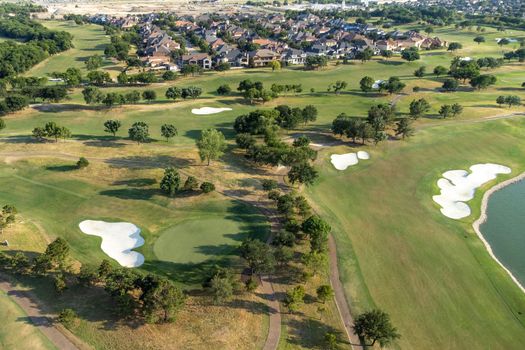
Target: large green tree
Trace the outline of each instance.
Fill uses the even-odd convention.
[[[354,333],[360,337],[364,341],[367,346],[374,346],[376,342],[379,342],[380,346],[384,347],[390,344],[394,340],[399,338],[400,336],[396,328],[392,325],[388,314],[378,309],[362,313],[356,317],[353,327]]]
[[[215,160],[219,158],[223,155],[226,148],[226,143],[224,135],[219,131],[215,129],[206,129],[201,132],[201,137],[197,142],[197,146],[199,150],[199,155],[202,161],[207,161],[207,164],[210,165],[211,160]]]

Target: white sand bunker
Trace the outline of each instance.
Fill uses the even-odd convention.
[[[229,108],[222,108],[206,107],[202,107],[197,109],[192,109],[191,112],[192,114],[201,115],[205,115],[216,114],[225,111],[230,111],[233,109]]]
[[[367,160],[371,158],[368,153],[364,151],[360,151],[356,153],[349,153],[338,155],[340,154],[331,154],[331,162],[337,170],[346,170],[350,166],[358,164],[359,160]]]
[[[102,221],[86,220],[79,223],[79,228],[85,234],[98,236],[102,238],[101,249],[110,257],[114,259],[121,265],[125,267],[136,267],[141,266],[144,262],[144,256],[137,252],[131,250],[144,245],[144,239],[140,236],[141,230],[135,225],[130,223],[122,222],[111,223]]]
[[[477,188],[490,181],[496,178],[498,174],[507,174],[511,173],[511,169],[505,166],[495,164],[487,163],[485,164],[477,164],[470,167],[471,174],[464,170],[453,170],[443,173],[443,178],[439,179],[437,184],[440,189],[440,195],[433,196],[433,200],[442,207],[441,213],[446,216],[453,219],[460,219],[469,216],[471,213],[470,207],[465,203],[473,198]]]

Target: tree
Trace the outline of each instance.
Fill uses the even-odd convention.
[[[409,62],[411,62],[420,59],[420,55],[417,48],[415,47],[411,47],[413,48],[408,48],[402,51],[401,56],[403,59]]]
[[[230,94],[232,90],[230,86],[226,84],[223,84],[217,88],[217,94],[222,96]]]
[[[316,107],[312,105],[306,105],[303,109],[301,114],[302,120],[303,121],[305,125],[309,122],[313,122],[317,120],[318,111]]]
[[[195,99],[201,95],[202,94],[202,90],[200,87],[190,86],[191,87],[183,88],[182,91],[181,95],[183,99],[190,98]]]
[[[446,79],[445,80],[442,86],[442,89],[448,92],[455,91],[456,91],[459,85],[456,79]]]
[[[424,66],[419,67],[415,72],[414,70],[414,76],[419,78],[423,77],[426,71],[426,67]]]
[[[454,52],[460,49],[462,49],[462,44],[457,42],[452,42],[450,43],[449,44],[447,50],[450,51]]]
[[[501,47],[505,45],[507,45],[511,42],[506,38],[503,38],[498,41],[498,45]]]
[[[384,81],[379,84],[379,90],[382,91],[386,91],[390,94],[401,92],[405,87],[407,85],[400,81],[401,80],[397,77],[391,77],[386,81]]]
[[[171,81],[175,80],[177,75],[174,71],[168,70],[162,74],[162,79],[165,81]]]
[[[118,120],[106,120],[108,121],[104,122],[105,132],[110,133],[111,133],[115,138],[116,134],[121,126],[121,122]]]
[[[337,348],[337,335],[333,333],[329,332],[327,332],[326,334],[325,332],[324,338],[326,345],[329,350],[333,350]]]
[[[128,131],[129,138],[134,141],[136,141],[138,145],[139,144],[147,141],[149,137],[149,129],[148,125],[144,122],[135,122],[132,126]]]
[[[111,92],[106,94],[102,101],[102,103],[106,106],[111,108],[112,106],[116,105],[120,105],[124,103],[125,102],[124,97],[120,94],[115,92]]]
[[[181,98],[182,94],[182,90],[180,88],[176,87],[169,87],[166,92],[165,95],[166,98],[174,100]]]
[[[329,285],[322,285],[318,287],[316,291],[318,300],[324,303],[332,297],[333,297],[334,293],[334,292],[331,286]]]
[[[197,179],[193,176],[188,176],[183,186],[183,190],[186,191],[192,191],[197,189],[199,184],[198,183]]]
[[[434,68],[433,73],[438,77],[442,75],[444,75],[448,73],[448,69],[446,67],[438,65]]]
[[[452,107],[449,105],[442,105],[439,111],[440,116],[445,119],[452,116]]]
[[[412,121],[408,118],[401,118],[396,124],[395,135],[397,136],[401,136],[403,140],[404,139],[413,135],[414,133],[414,129],[411,124],[412,124]]]
[[[95,70],[96,71],[91,71],[87,74],[87,78],[91,84],[96,85],[102,85],[106,83],[112,82],[112,80],[108,72],[97,71]]]
[[[517,106],[521,105],[521,98],[518,96],[514,95],[510,95],[505,97],[505,102],[508,106],[510,108],[513,106]]]
[[[67,87],[77,86],[81,84],[82,80],[82,75],[80,69],[71,67],[67,69],[66,70],[66,71],[60,75]]]
[[[44,131],[44,135],[48,137],[52,137],[55,138],[55,142],[58,142],[58,138],[67,138],[71,137],[71,132],[67,128],[59,126],[54,122],[49,122],[47,123],[46,123],[43,129]]]
[[[102,66],[103,61],[101,56],[97,55],[95,55],[90,57],[85,61],[86,69],[89,71],[95,70]]]
[[[163,124],[161,127],[161,135],[166,138],[167,143],[168,142],[170,138],[171,138],[178,135],[178,131],[176,127],[174,125],[170,124]]]
[[[281,63],[278,61],[274,60],[269,63],[269,65],[272,69],[272,71],[279,70],[281,69]]]
[[[70,248],[66,241],[59,237],[52,242],[48,245],[44,254],[49,259],[50,263],[54,266],[64,267],[66,263],[69,254]]]
[[[233,276],[231,272],[226,272],[222,273],[220,272],[215,274],[212,278],[210,282],[210,289],[215,303],[220,304],[231,299],[234,293],[235,285],[233,280]]]
[[[316,69],[314,70],[316,70],[322,67],[323,67],[327,66],[328,62],[328,61],[327,57],[323,56],[307,56],[305,62],[305,69],[310,70]]]
[[[156,99],[157,97],[156,92],[153,90],[144,90],[142,94],[143,99],[148,100],[146,101],[150,102]]]
[[[502,105],[506,103],[506,99],[505,96],[501,96],[501,95],[497,97],[496,102],[501,107]]]
[[[360,88],[362,91],[366,93],[372,91],[374,82],[375,82],[373,78],[368,76],[364,76],[360,81]]]
[[[374,54],[374,52],[371,48],[367,47],[362,51],[358,51],[355,56],[355,58],[364,62],[371,60]]]
[[[431,26],[427,26],[427,28],[426,26],[424,30],[425,32],[425,33],[429,34],[434,32],[433,27]]]
[[[452,116],[455,117],[460,116],[463,111],[463,107],[457,103],[454,103],[451,107]]]
[[[291,311],[289,312],[294,312],[298,310],[300,306],[300,305],[304,303],[305,294],[305,290],[303,286],[301,285],[300,285],[286,291],[286,295],[284,301],[285,306]]]
[[[242,258],[246,260],[251,270],[251,273],[254,274],[267,273],[273,271],[275,264],[275,259],[270,247],[262,241],[249,238],[243,241],[240,248],[240,253]]]
[[[174,285],[171,281],[164,277],[155,276],[150,274],[145,277],[141,283],[143,292],[140,298],[143,303],[143,310],[146,320],[151,323],[158,323],[173,322],[177,312],[185,302],[185,294],[180,288]]]
[[[410,117],[414,119],[417,119],[422,116],[430,110],[430,104],[423,98],[420,99],[411,101],[409,109],[410,109]]]
[[[300,162],[302,163],[292,165],[290,170],[287,175],[290,182],[294,185],[296,181],[297,182],[308,185],[312,185],[318,176],[318,172],[314,168],[314,167],[309,164],[305,162]]]
[[[62,273],[58,273],[54,278],[54,283],[55,291],[59,294],[61,294],[67,287],[66,282]]]
[[[2,119],[0,119],[0,131],[6,128],[6,124],[4,120]]]
[[[80,169],[86,168],[89,164],[89,161],[84,157],[80,157],[76,164],[77,168]]]
[[[226,148],[226,143],[224,135],[219,131],[215,129],[206,129],[201,132],[201,138],[197,142],[197,146],[199,150],[199,155],[202,161],[207,160],[207,165],[210,165],[210,160],[215,160],[219,158],[223,155]]]
[[[313,215],[303,222],[301,228],[304,233],[310,238],[311,250],[317,252],[322,252],[326,251],[327,247],[328,236],[331,230],[331,226],[319,216]]]
[[[471,79],[480,75],[480,69],[476,61],[464,61],[466,60],[460,61],[454,60],[452,64],[450,69],[452,77],[456,79],[461,80],[464,82],[468,79]]]
[[[38,97],[45,101],[51,102],[55,102],[56,103],[66,98],[67,96],[67,89],[63,86],[46,86],[39,89],[38,90],[36,94],[36,97]]]
[[[141,95],[139,91],[135,90],[132,90],[134,91],[129,92],[124,95],[124,98],[126,103],[135,104],[139,102],[141,98]]]
[[[394,54],[393,51],[389,50],[382,50],[380,54],[381,54],[381,56],[387,59],[393,57]]]
[[[69,329],[73,327],[77,317],[77,315],[73,309],[67,308],[61,311],[58,316],[58,322],[59,322],[67,328],[69,328]]]
[[[389,345],[394,340],[399,338],[400,336],[396,328],[392,325],[388,314],[378,309],[361,313],[355,320],[353,327],[354,333],[360,337],[364,342],[368,343],[367,346],[373,346],[377,341],[383,347]]]
[[[472,40],[475,42],[479,45],[480,43],[484,43],[486,40],[484,36],[477,36]]]
[[[494,75],[490,75],[486,74],[488,75],[480,75],[472,78],[470,82],[470,85],[474,88],[478,89],[479,90],[487,88],[487,87],[496,83],[497,79]]]
[[[104,97],[102,92],[101,92],[99,88],[90,86],[88,86],[82,90],[82,94],[85,102],[87,103],[85,104],[91,104],[100,103]]]
[[[209,193],[215,190],[215,185],[213,183],[204,181],[200,186],[200,188],[203,192],[204,193]]]
[[[163,178],[160,183],[161,190],[170,196],[173,197],[179,188],[180,184],[180,176],[177,170],[173,166],[165,169]]]

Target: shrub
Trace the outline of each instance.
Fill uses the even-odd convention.
[[[269,190],[268,197],[269,199],[275,201],[277,201],[280,197],[280,191],[275,189],[270,191]]]
[[[77,168],[80,169],[86,168],[89,164],[89,162],[86,158],[82,157],[80,157],[76,164]]]
[[[245,283],[245,287],[248,292],[253,292],[257,289],[258,285],[256,278],[252,277],[250,277]]]
[[[73,326],[77,316],[76,312],[73,309],[67,308],[61,311],[58,316],[58,321],[67,328],[71,328]]]
[[[167,72],[163,73],[162,78],[163,80],[168,81],[174,80],[176,77],[176,73],[172,71],[165,71]]]
[[[277,181],[270,179],[264,179],[262,182],[262,187],[264,191],[270,191],[275,189],[279,186],[278,185]]]
[[[183,186],[183,190],[188,191],[194,190],[198,188],[198,183],[197,179],[193,176],[188,176]]]
[[[209,182],[203,182],[200,187],[200,188],[204,193],[208,193],[214,191],[215,189],[215,185],[213,183]]]
[[[232,90],[230,86],[226,84],[222,85],[217,88],[217,94],[220,95],[226,95],[230,94]]]

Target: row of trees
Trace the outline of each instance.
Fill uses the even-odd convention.
[[[79,285],[103,288],[114,299],[118,314],[122,317],[129,317],[142,319],[149,323],[161,323],[174,321],[177,312],[185,303],[185,293],[166,278],[150,274],[143,274],[135,270],[124,268],[114,268],[106,259],[97,267],[82,265],[79,272],[75,273],[71,267],[70,248],[66,241],[62,238],[58,238],[49,244],[44,253],[37,255],[32,261],[25,253],[18,252],[13,256],[0,252],[0,268],[8,272],[33,276],[47,276],[53,279],[56,292],[60,294],[71,285]],[[66,311],[61,313],[59,319],[66,321],[75,316],[74,311]]]
[[[193,176],[188,176],[183,184],[182,184],[180,175],[177,169],[169,167],[164,170],[164,174],[161,180],[160,185],[160,189],[166,194],[172,198],[176,193],[180,191],[189,192],[195,191],[200,188],[203,193],[207,193],[211,192],[215,190],[215,185],[210,182],[203,182],[199,185],[198,180]]]

